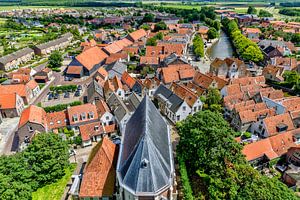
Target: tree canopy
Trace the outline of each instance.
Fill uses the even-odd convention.
[[[204,57],[204,44],[202,38],[198,35],[196,35],[193,40],[193,50],[196,55],[196,56],[200,57]]]
[[[7,200],[15,199],[26,200],[31,199],[31,193],[41,187],[57,180],[65,174],[64,169],[69,165],[68,158],[69,158],[68,151],[68,145],[58,135],[50,133],[42,133],[35,136],[31,144],[22,152],[9,156],[0,156],[0,199]]]
[[[218,37],[218,33],[216,29],[214,28],[210,28],[208,31],[207,36],[208,34],[208,39],[214,39]]]
[[[167,24],[166,26],[165,22],[161,21],[163,22],[159,22],[154,25],[154,31],[156,32],[160,30],[166,30],[167,28]]]
[[[61,66],[63,59],[61,53],[58,51],[54,51],[54,53],[53,51],[49,57],[48,62],[48,67],[51,68],[57,68],[61,67]]]
[[[257,44],[246,37],[242,34],[240,30],[236,21],[234,20],[229,20],[228,18],[224,18],[222,21],[223,26],[224,26],[226,31],[229,35],[232,40],[237,52],[245,61],[249,61],[258,62],[262,61],[264,57],[263,54]]]
[[[221,114],[205,110],[188,117],[187,119],[177,124],[178,131],[180,136],[180,140],[177,149],[177,156],[186,163],[188,174],[190,178],[192,177],[193,181],[200,184],[193,184],[193,191],[197,191],[201,190],[203,194],[209,199],[257,199],[259,196],[259,199],[297,199],[292,190],[275,178],[269,178],[261,174],[247,163],[241,152],[242,146],[233,139],[236,132],[231,129],[228,124],[223,118]],[[200,188],[201,183],[205,185],[204,189]],[[194,192],[195,196],[198,193]]]
[[[252,6],[249,6],[247,12],[249,14],[257,14],[257,9]]]

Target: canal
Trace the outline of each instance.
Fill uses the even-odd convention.
[[[220,37],[220,38],[207,52],[211,60],[213,60],[218,57],[219,58],[223,59],[227,57],[233,57],[233,53],[234,53],[232,45],[230,41],[230,39],[223,30],[221,30]]]

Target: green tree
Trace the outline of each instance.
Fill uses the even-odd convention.
[[[259,12],[259,15],[257,16],[262,17],[273,17],[273,14],[265,10],[261,9]]]
[[[196,35],[193,40],[193,50],[196,56],[200,57],[204,57],[204,44],[202,38],[198,35]]]
[[[38,175],[36,179],[39,183],[40,186],[50,183],[62,177],[65,173],[64,168],[68,165],[69,161],[68,160],[69,156],[68,151],[68,147],[66,142],[62,141],[62,138],[56,134],[48,133],[43,133],[35,136],[32,142],[24,152],[24,156],[28,163],[31,167]]]
[[[221,27],[220,24],[220,22],[218,21],[214,21],[213,26],[217,31],[219,31]]]
[[[294,43],[299,44],[300,42],[300,34],[298,33],[294,34],[293,34],[291,38],[291,41]]]
[[[48,67],[51,68],[57,68],[61,67],[61,66],[63,59],[61,53],[57,51],[54,51],[54,53],[53,51],[49,57],[48,62]]]
[[[150,38],[146,41],[146,46],[156,46],[157,44],[156,38],[154,37]]]
[[[138,28],[142,29],[147,30],[145,31],[150,30],[151,27],[147,24],[143,24]]]
[[[209,39],[214,39],[218,37],[218,33],[216,29],[214,28],[210,28],[208,31],[207,36],[208,34],[208,39],[211,40]]]
[[[154,15],[150,13],[146,13],[144,16],[142,21],[145,22],[154,22],[154,18],[155,16]]]
[[[166,30],[167,28],[167,24],[166,26],[165,22],[162,21],[157,23],[154,25],[154,31],[156,32],[160,30]]]
[[[162,40],[163,38],[163,34],[164,33],[160,32],[156,34],[155,37],[157,40]]]
[[[249,14],[257,14],[257,9],[252,6],[249,6],[247,12]]]
[[[246,50],[242,53],[242,57],[246,60],[249,61],[258,62],[262,60],[263,59],[263,55],[261,54],[260,49],[259,49],[254,46],[250,46],[245,49]]]

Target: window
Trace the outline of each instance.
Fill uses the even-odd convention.
[[[55,123],[51,122],[50,121],[50,125],[53,125]]]
[[[30,126],[28,126],[28,128],[29,132],[33,132],[33,128]]]
[[[109,120],[109,116],[106,116],[106,120]]]
[[[76,122],[78,121],[78,116],[77,115],[73,115],[73,121]]]
[[[121,91],[119,91],[118,94],[120,97],[122,95]]]
[[[94,113],[93,112],[89,112],[88,114],[88,118],[91,119],[95,118],[94,117]]]
[[[177,116],[177,121],[181,120],[180,119],[180,116]]]
[[[86,114],[84,113],[81,114],[81,119],[84,120],[86,119]]]
[[[183,106],[183,111],[186,111],[186,106]]]
[[[96,101],[100,100],[100,97],[96,97],[94,98]]]
[[[62,122],[59,120],[56,122],[59,124]]]
[[[96,131],[100,130],[99,129],[99,126],[95,126],[94,129]]]

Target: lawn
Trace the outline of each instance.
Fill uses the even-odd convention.
[[[77,165],[73,164],[68,168],[66,170],[66,174],[61,179],[56,182],[49,185],[47,185],[39,189],[35,192],[32,193],[32,199],[35,200],[60,200],[62,196],[64,193],[65,188],[72,175],[74,170],[75,170],[76,166]]]

